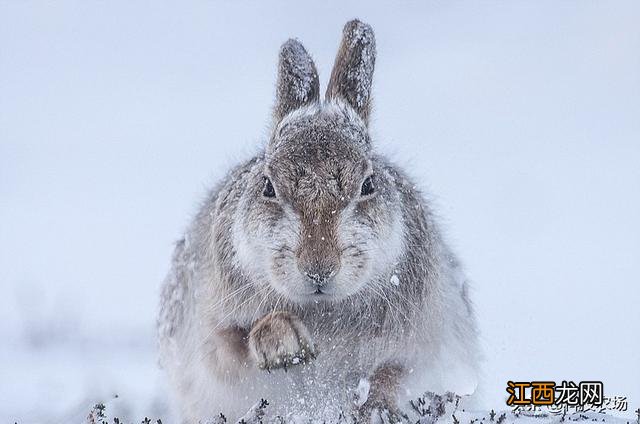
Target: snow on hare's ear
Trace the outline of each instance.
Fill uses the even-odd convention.
[[[346,24],[343,30],[343,38],[337,54],[326,94],[326,99],[331,100],[335,98],[340,98],[347,102],[362,118],[367,125],[371,106],[371,90],[376,54],[375,37],[371,26],[357,20],[352,20]]]
[[[295,39],[290,39],[282,45],[279,57],[277,89],[276,98],[276,102],[274,110],[274,119],[276,123],[292,111],[301,107],[318,101],[319,97],[319,83],[318,74],[314,62],[301,43]]]

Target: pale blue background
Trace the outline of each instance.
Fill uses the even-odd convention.
[[[373,128],[378,148],[405,166],[432,193],[437,209],[475,284],[474,294],[486,349],[486,387],[490,407],[501,408],[507,379],[603,380],[607,394],[629,395],[632,408],[640,407],[640,197],[640,3],[636,1],[511,1],[401,3],[200,2],[80,1],[48,2],[1,0],[0,11],[0,340],[0,421],[37,422],[45,412],[57,417],[84,416],[87,405],[118,392],[133,415],[162,411],[162,385],[155,368],[153,333],[158,287],[166,271],[172,247],[206,189],[234,163],[252,153],[265,137],[273,94],[278,46],[289,37],[300,37],[315,58],[325,84],[344,22],[356,16],[374,25],[378,41]]]

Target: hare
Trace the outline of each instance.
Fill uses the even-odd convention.
[[[272,132],[263,152],[230,171],[226,178],[210,192],[183,239],[176,244],[171,268],[162,290],[158,326],[161,366],[166,370],[183,423],[196,423],[214,419],[221,411],[236,419],[262,398],[269,400],[269,412],[287,417],[296,414],[330,420],[344,411],[366,422],[383,414],[400,417],[406,401],[426,390],[463,392],[473,390],[478,362],[477,329],[466,280],[458,260],[445,243],[428,203],[403,171],[375,151],[368,129],[372,105],[371,92],[376,50],[372,27],[355,19],[347,23],[323,101],[320,97],[319,77],[313,60],[298,40],[288,40],[280,49]]]

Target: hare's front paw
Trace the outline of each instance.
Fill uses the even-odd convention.
[[[299,318],[294,315],[284,312],[273,312],[265,316],[255,323],[249,334],[249,348],[259,368],[269,370],[276,368],[286,368],[290,366],[305,363],[315,358],[315,350],[308,331]]]

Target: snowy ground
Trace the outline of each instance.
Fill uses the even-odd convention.
[[[640,289],[637,266],[640,256],[640,58],[640,3],[633,1],[590,2],[566,1],[395,4],[342,2],[337,4],[202,2],[179,3],[58,1],[47,2],[0,0],[0,341],[0,423],[80,422],[94,403],[118,396],[115,413],[140,417],[165,413],[163,382],[155,366],[153,331],[159,284],[166,272],[172,245],[188,221],[200,196],[230,165],[252,153],[265,135],[274,88],[276,54],[280,43],[293,35],[301,39],[314,56],[325,84],[344,22],[354,16],[373,24],[378,40],[373,131],[379,148],[409,169],[420,185],[432,191],[437,209],[475,284],[474,292],[486,355],[484,390],[488,407],[503,408],[507,380],[602,380],[607,394],[628,396],[630,411],[640,406]]]
[[[506,424],[510,423],[523,424],[575,422],[631,423],[630,419],[605,412],[587,411],[569,411],[562,413],[554,413],[547,410],[530,411],[508,410],[494,410],[482,411],[465,409],[463,405],[464,399],[449,393],[441,395],[426,393],[414,401],[401,412],[392,415],[386,410],[373,412],[370,420],[371,424],[462,424],[487,423]],[[235,422],[239,424],[359,424],[363,422],[350,414],[341,414],[337,419],[312,420],[300,415],[291,415],[284,417],[271,415],[269,402],[263,399],[251,407],[246,414]],[[110,410],[119,410],[121,399],[113,399],[106,403],[95,405],[85,419],[87,424],[108,424],[117,414]],[[220,413],[217,417],[213,417],[204,424],[233,424],[224,414]],[[157,419],[145,417],[142,424],[159,423]],[[640,422],[639,416],[632,422]]]
[[[101,403],[109,404],[111,415],[136,421],[146,416],[162,417],[166,423],[170,423],[163,386],[154,359],[155,355],[152,340],[137,334],[134,339],[117,338],[106,341],[99,337],[83,340],[75,340],[43,347],[14,347],[10,351],[0,348],[0,362],[2,366],[2,382],[0,386],[0,422],[37,423],[82,423],[94,404]]]

